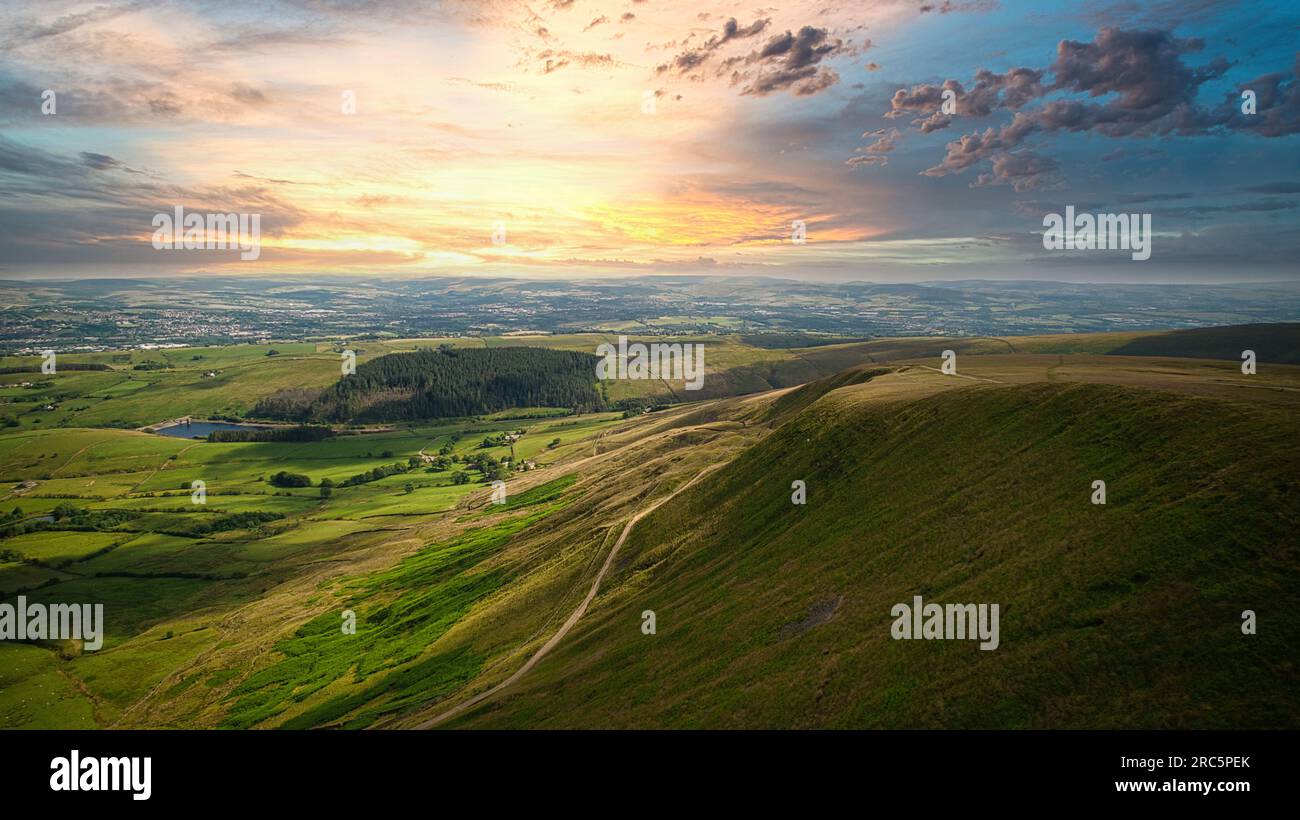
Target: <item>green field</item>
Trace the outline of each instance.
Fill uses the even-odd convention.
[[[672,339],[706,344],[707,389],[694,396],[669,383],[607,383],[610,398],[657,397],[669,407],[640,415],[527,407],[486,416],[347,430],[323,441],[220,443],[172,438],[134,429],[181,416],[245,416],[259,399],[285,386],[328,385],[339,359],[330,343],[257,345],[69,355],[113,370],[3,375],[0,450],[0,600],[104,603],[106,643],[94,653],[69,644],[0,644],[0,725],[7,727],[418,727],[506,680],[552,637],[590,589],[629,519],[670,498],[632,528],[585,615],[524,679],[438,725],[500,727],[1211,727],[1300,725],[1294,657],[1297,633],[1300,366],[1288,365],[1290,329],[1262,338],[1259,374],[1247,376],[1225,351],[1258,331],[944,339],[902,338],[763,348],[732,335]],[[995,601],[1003,606],[1001,649],[985,653],[966,643],[890,641],[889,607],[918,593],[933,601]],[[604,335],[450,339],[454,345],[528,344],[591,352]],[[504,504],[491,504],[489,476],[473,462],[513,456]],[[437,344],[437,339],[362,343],[361,358]],[[1260,612],[1259,635],[1240,634],[1243,609]],[[957,351],[958,376],[939,373],[941,351]],[[1107,480],[1108,504],[1089,503],[1090,483]],[[807,482],[808,505],[790,504],[790,483]],[[641,612],[657,612],[658,634],[641,634]],[[340,630],[345,610],[357,615],[355,635]],[[281,472],[305,477],[306,487],[274,478]],[[171,368],[131,370],[149,360]]]

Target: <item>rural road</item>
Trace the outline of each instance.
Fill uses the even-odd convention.
[[[708,473],[724,465],[726,461],[707,467],[680,487],[630,518],[613,546],[584,599],[554,635],[514,673],[504,681],[416,726],[419,730],[430,728],[462,713],[485,701],[515,683],[525,675],[563,639],[583,615],[598,592],[600,585],[629,534],[639,521],[693,485]]]

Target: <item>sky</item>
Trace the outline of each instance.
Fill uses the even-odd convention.
[[[913,0],[769,3],[704,0],[567,0],[430,2],[327,0],[69,2],[0,0],[0,279],[227,274],[511,275],[562,278],[691,273],[880,282],[973,279],[1152,282],[1300,281],[1300,7],[1292,2]],[[1042,240],[1045,214],[1075,212],[1151,214],[1151,257],[1141,262],[1126,250],[1047,250]],[[236,251],[155,249],[153,219],[180,206],[187,212],[260,214],[260,252],[251,260]]]

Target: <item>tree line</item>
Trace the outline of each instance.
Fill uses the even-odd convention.
[[[581,413],[604,408],[604,403],[597,388],[595,365],[599,358],[592,354],[527,347],[457,349],[448,346],[411,352],[388,354],[359,365],[355,373],[342,378],[307,403],[303,394],[273,397],[255,407],[254,415],[324,423],[351,421],[387,421],[476,416],[519,407],[564,407]]]

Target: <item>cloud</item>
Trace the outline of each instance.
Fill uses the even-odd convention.
[[[146,5],[141,2],[133,2],[114,7],[105,5],[97,6],[87,11],[63,15],[48,23],[20,22],[10,26],[3,39],[4,47],[0,51],[12,49],[44,39],[56,37],[73,32],[85,26],[107,21],[139,10]]]
[[[164,182],[135,170],[111,155],[81,151],[75,158],[40,149],[0,136],[0,213],[0,223],[7,227],[0,235],[0,257],[6,264],[117,261],[170,265],[176,261],[158,253],[149,245],[153,215],[172,211],[176,205],[202,212],[261,213],[262,236],[280,235],[287,227],[304,222],[309,215],[260,185],[186,187]]]
[[[934,177],[958,173],[989,160],[1002,167],[980,178],[979,184],[1031,185],[1036,174],[1006,176],[1014,170],[1046,167],[1037,153],[1014,153],[1030,136],[1086,132],[1113,138],[1205,135],[1240,130],[1271,137],[1300,132],[1300,94],[1296,86],[1300,55],[1293,74],[1267,74],[1248,84],[1256,94],[1258,114],[1241,114],[1239,93],[1212,110],[1196,105],[1196,97],[1203,84],[1223,77],[1231,63],[1220,57],[1200,66],[1189,66],[1183,59],[1204,49],[1202,39],[1180,38],[1162,30],[1125,30],[1104,26],[1090,43],[1064,39],[1057,45],[1055,61],[1046,69],[1019,67],[1002,74],[980,69],[970,90],[951,78],[939,85],[923,84],[895,91],[885,118],[911,117],[910,126],[924,134],[943,129],[962,117],[980,118],[1002,111],[1014,112],[1009,124],[968,133],[948,143],[942,160],[921,173]],[[955,105],[943,112],[944,91],[951,91]]]
[[[1271,138],[1300,133],[1300,52],[1290,73],[1270,73],[1239,85],[1236,93],[1228,96],[1218,110],[1218,116],[1230,127],[1240,130],[1250,131],[1264,137]],[[1242,92],[1247,90],[1254,91],[1256,98],[1256,114],[1246,114],[1241,110]]]
[[[891,109],[883,116],[892,119],[910,115],[915,117],[910,123],[925,133],[947,128],[955,117],[982,117],[1001,107],[1016,111],[1045,92],[1042,84],[1043,72],[1026,68],[1017,68],[1000,75],[982,68],[976,73],[974,85],[968,92],[959,81],[949,79],[940,85],[924,84],[897,90],[891,100]],[[950,92],[952,114],[944,114],[945,92]]]
[[[918,10],[922,14],[933,12],[944,15],[956,12],[987,12],[997,7],[997,0],[973,0],[963,3],[955,3],[950,0],[945,0],[941,4],[925,3],[920,6]]]
[[[1300,181],[1284,181],[1244,187],[1242,190],[1253,193],[1282,194],[1300,193]]]
[[[862,138],[875,137],[876,141],[868,146],[856,149],[857,155],[846,160],[846,164],[853,166],[883,166],[888,164],[887,153],[892,152],[901,136],[901,132],[896,128],[889,128],[867,132],[862,135]]]
[[[269,105],[271,101],[261,90],[237,82],[230,91],[230,96],[240,102],[252,106],[257,107]]]
[[[820,67],[821,60],[843,51],[844,47],[842,40],[829,37],[827,29],[804,26],[795,35],[789,31],[773,37],[759,51],[752,53],[746,62],[758,65],[758,72],[741,94],[760,96],[787,89],[800,96],[812,95],[836,83],[840,77],[832,69]]]
[[[731,18],[726,21],[720,34],[713,35],[701,47],[686,50],[679,54],[669,63],[660,65],[657,69],[657,73],[666,73],[674,70],[679,74],[684,74],[704,64],[721,48],[732,41],[744,39],[758,35],[766,29],[771,21],[767,18],[759,18],[747,26],[741,26],[735,18]]]
[[[548,49],[537,54],[537,59],[543,61],[542,74],[548,74],[570,65],[585,67],[602,66],[612,66],[618,64],[612,55],[588,52],[579,53],[567,50],[560,50]]]
[[[1124,147],[1120,147],[1101,156],[1100,159],[1103,162],[1108,162],[1126,158],[1151,158],[1166,155],[1166,150],[1159,148],[1143,148],[1139,149]]]
[[[1057,174],[1059,162],[1027,150],[1014,153],[1000,153],[993,156],[990,171],[977,176],[971,187],[985,187],[1003,185],[1010,185],[1016,193],[1052,187],[1060,183]]]

